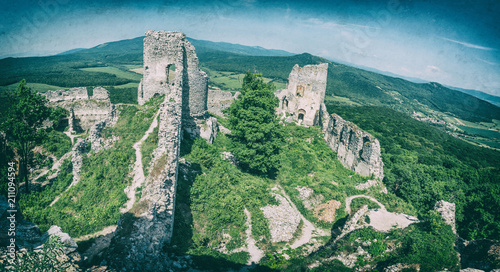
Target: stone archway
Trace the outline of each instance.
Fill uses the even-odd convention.
[[[303,122],[304,118],[306,114],[306,111],[304,109],[300,109],[298,112],[298,118],[299,122]]]

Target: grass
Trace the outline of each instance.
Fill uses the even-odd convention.
[[[133,82],[129,83],[121,85],[114,86],[114,88],[118,89],[133,88],[137,89],[139,85],[139,83],[138,83]]]
[[[68,89],[63,87],[58,86],[45,84],[39,83],[27,83],[27,85],[28,87],[41,93],[44,93],[50,90],[57,90]],[[5,90],[10,89],[14,89],[17,87],[18,83],[14,83],[6,86],[0,86],[0,90],[4,91]]]
[[[329,95],[325,96],[325,103],[326,101],[333,104],[338,104],[352,106],[360,106],[360,104],[356,102],[355,102],[350,99],[346,97],[342,97],[333,95]]]
[[[114,67],[106,66],[108,67],[96,67],[84,68],[80,68],[80,70],[90,72],[97,72],[111,74],[121,78],[127,79],[135,81],[140,81],[142,77],[143,76],[139,74],[134,72],[129,71],[125,71],[121,69]]]
[[[204,67],[203,70],[209,75],[209,79],[211,84],[220,88],[224,90],[236,91],[241,89],[242,81],[245,75],[244,73],[238,73],[218,71],[210,69]],[[279,89],[286,88],[286,84],[280,80],[279,81],[269,78],[264,78],[264,82],[267,83],[271,82]]]

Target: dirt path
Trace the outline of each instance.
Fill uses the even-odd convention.
[[[329,233],[323,229],[317,228],[309,221],[304,217],[296,207],[284,190],[281,186],[278,186],[283,197],[288,201],[292,208],[298,212],[303,223],[302,231],[301,234],[300,238],[295,241],[294,242],[290,247],[293,249],[297,248],[307,243],[314,237],[322,236],[326,236],[330,234]]]
[[[107,235],[114,232],[116,230],[117,226],[118,225],[113,225],[105,227],[103,230],[93,233],[78,237],[73,239],[75,242],[84,241],[97,237]]]
[[[256,246],[256,242],[252,235],[251,215],[249,211],[245,207],[244,211],[246,215],[247,218],[246,223],[248,227],[247,226],[246,232],[247,238],[246,240],[248,252],[250,254],[250,258],[247,263],[248,265],[257,264],[264,255],[264,252]]]
[[[57,172],[64,161],[65,160],[72,155],[72,151],[70,151],[62,156],[59,160],[55,159],[54,160],[55,156],[51,155],[51,156],[55,162],[51,168],[52,169],[48,169],[38,175],[31,181],[32,183],[37,182],[38,179],[45,175],[51,170],[56,170],[54,173],[47,178],[50,179],[55,178]]]
[[[135,150],[136,159],[132,173],[133,173],[133,179],[132,184],[125,189],[128,199],[126,203],[124,208],[121,208],[121,213],[125,213],[129,211],[132,207],[136,200],[136,189],[142,185],[145,181],[145,177],[143,169],[141,147],[142,144],[148,137],[152,132],[158,125],[157,118],[159,114],[159,110],[155,115],[153,121],[148,129],[140,140],[133,145],[133,147]]]
[[[366,198],[376,203],[380,206],[380,210],[386,210],[385,206],[376,199],[372,197],[364,195],[354,195],[356,196],[351,196],[347,198],[346,199],[346,207],[345,209],[346,213],[351,214],[351,208],[350,206],[353,199],[358,198]]]

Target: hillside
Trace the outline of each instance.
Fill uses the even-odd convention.
[[[150,33],[145,47],[146,67],[157,67],[164,79],[147,82],[153,73],[142,75],[142,37],[49,57],[0,60],[5,86],[11,86],[18,77],[26,77],[33,87],[48,90],[62,87],[103,85],[109,92],[102,88],[81,88],[47,94],[51,106],[67,106],[66,111],[56,116],[45,137],[34,150],[34,159],[30,164],[31,193],[21,193],[19,204],[25,219],[34,223],[44,232],[56,224],[77,241],[82,267],[105,266],[128,271],[163,271],[167,267],[177,271],[383,271],[395,266],[402,270],[439,271],[480,266],[463,261],[491,248],[477,243],[488,242],[494,252],[500,238],[500,197],[500,152],[473,145],[449,134],[452,128],[428,124],[415,119],[452,120],[466,132],[496,141],[500,116],[498,107],[435,83],[418,84],[335,63],[307,54],[286,56],[286,52],[252,47],[192,40],[197,50],[173,60],[177,68],[199,58],[201,67],[191,66],[187,74],[176,74],[172,89],[161,92],[171,64],[156,49],[187,51],[183,33]],[[275,85],[285,87],[292,66],[329,62],[309,74],[322,76],[328,111],[339,115],[350,123],[331,117],[328,128],[300,126],[301,121],[280,122],[276,117]],[[376,157],[385,174],[360,176],[360,170],[346,165],[340,149],[333,149],[334,142],[347,139],[350,157]],[[204,112],[197,124],[189,114],[207,102],[196,94],[215,95],[213,104],[231,103],[239,89],[242,97],[224,116]],[[15,159],[14,148],[0,137],[4,156],[0,157],[1,192],[7,194],[7,162]],[[271,158],[272,164],[268,172],[257,172],[244,158],[258,163]],[[149,97],[145,103],[137,102],[137,84],[141,78],[150,86],[138,97]],[[483,254],[491,268],[500,268],[498,253]],[[209,93],[201,69],[209,75]],[[183,100],[187,91],[197,101]],[[458,236],[471,242],[455,248],[462,241]],[[185,79],[202,85],[186,85]],[[262,73],[262,77],[245,72],[250,71]],[[294,113],[283,112],[284,119]]]

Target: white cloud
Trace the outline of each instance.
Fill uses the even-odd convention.
[[[465,42],[461,41],[459,41],[442,37],[440,37],[441,39],[455,43],[462,45],[466,47],[471,48],[482,50],[488,50],[486,51],[496,50],[495,48],[491,48],[478,45]]]

